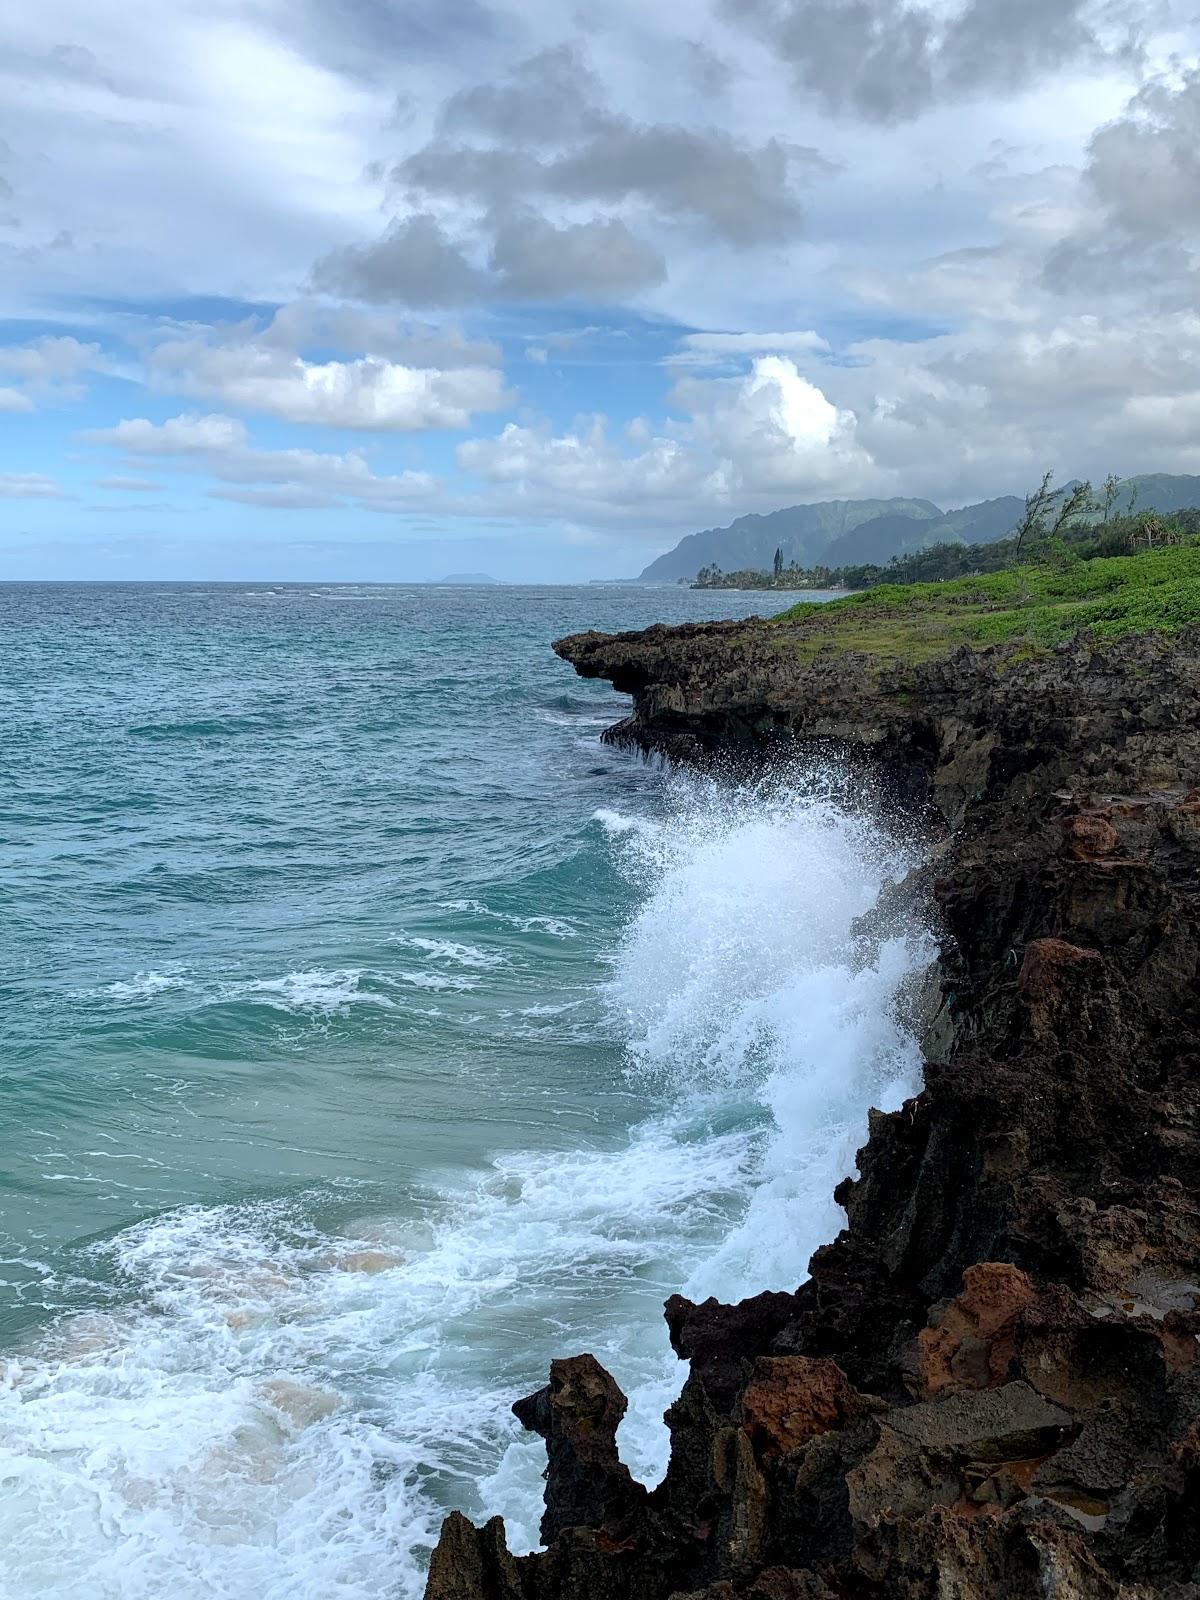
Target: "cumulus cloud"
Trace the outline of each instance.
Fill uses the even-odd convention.
[[[838,407],[785,356],[756,357],[748,375],[734,380],[682,379],[674,396],[691,414],[697,437],[720,461],[730,492],[801,495],[844,486],[845,493],[872,480],[875,465],[857,438],[858,419],[852,411]]]
[[[717,336],[713,352],[703,349],[710,335],[685,336],[684,357],[697,337],[705,363],[750,362],[746,369],[730,376],[709,375],[687,360],[671,394],[671,420],[657,426],[639,418],[621,434],[602,418],[588,417],[566,430],[511,424],[494,437],[465,442],[457,451],[461,467],[488,484],[487,504],[532,516],[563,516],[585,526],[626,527],[652,539],[745,512],[813,499],[877,493],[925,494],[948,505],[1033,487],[1047,467],[1100,479],[1109,471],[1200,471],[1200,314],[1147,311],[1119,319],[1065,310],[1033,288],[1008,311],[991,310],[933,338],[863,338],[835,355],[800,337],[793,353],[755,354],[765,334]]]
[[[1071,312],[1044,302],[1032,318],[978,320],[926,340],[872,339],[850,346],[849,361],[820,375],[839,404],[855,410],[858,440],[893,481],[948,504],[1004,492],[1021,492],[1035,484],[1045,469],[1098,479],[1110,471],[1126,474],[1144,470],[1193,471],[1200,462],[1200,444],[1179,420],[1195,414],[1200,366],[1200,317],[1189,311],[1165,316],[1150,310],[1118,318]],[[954,442],[951,450],[930,449],[937,438]]]
[[[698,462],[678,439],[654,438],[637,454],[626,454],[610,437],[604,417],[593,417],[561,434],[510,422],[496,438],[470,440],[457,447],[460,466],[506,493],[499,503],[509,510],[532,510],[537,514],[557,514],[570,507],[578,518],[593,516],[605,521],[627,519],[640,504],[645,514],[658,520],[657,502],[682,499],[691,504],[702,490],[704,473]]]
[[[980,93],[1016,94],[1063,66],[1093,66],[1138,56],[1137,23],[1143,11],[1134,3],[1112,4],[1110,0],[971,0],[959,6],[913,4],[908,0],[724,0],[725,13],[763,38],[793,70],[799,88],[830,113],[854,115],[871,122],[892,123],[914,117],[937,103],[964,99]]]
[[[409,366],[373,355],[350,360],[308,361],[273,342],[237,337],[224,341],[196,338],[166,340],[154,349],[150,364],[156,381],[179,392],[214,398],[229,406],[269,414],[294,423],[380,431],[414,431],[465,428],[476,412],[497,410],[507,399],[502,376],[494,367],[426,368]]]
[[[0,411],[25,412],[33,410],[41,400],[77,399],[83,392],[82,377],[102,364],[99,344],[81,342],[72,336],[44,336],[30,342],[0,347],[0,378],[10,380],[0,386]]]
[[[676,385],[672,399],[681,420],[657,435],[645,424],[630,430],[632,449],[621,446],[602,417],[586,418],[564,433],[512,423],[493,438],[467,441],[457,448],[460,466],[492,485],[492,502],[527,511],[568,510],[577,521],[681,525],[726,508],[752,509],[778,503],[778,497],[849,493],[879,485],[882,476],[857,436],[857,417],[834,404],[783,355],[756,358],[749,372],[736,379],[688,378]]]
[[[221,483],[239,486],[236,493],[226,490],[211,491],[219,496],[282,509],[314,509],[348,503],[376,511],[404,511],[433,492],[435,480],[425,472],[410,471],[389,475],[375,475],[362,452],[326,453],[297,448],[271,450],[252,446],[245,425],[223,414],[183,414],[158,424],[144,418],[124,419],[111,428],[90,430],[85,436],[90,442],[117,448],[133,461],[169,457],[206,472]]]
[[[158,425],[145,418],[124,419],[111,428],[89,430],[85,436],[93,442],[113,445],[135,456],[171,456],[234,452],[246,447],[247,434],[244,425],[235,419],[218,414],[199,415],[183,414]]]

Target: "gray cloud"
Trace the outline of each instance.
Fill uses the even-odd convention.
[[[938,102],[990,91],[1012,93],[1061,68],[1137,55],[1134,25],[1142,9],[1131,3],[1103,4],[1098,0],[971,0],[960,12],[948,14],[944,7],[906,4],[904,0],[723,0],[726,14],[765,39],[792,68],[800,88],[828,113],[853,114],[872,122],[891,123],[914,117]]]
[[[1200,66],[1186,73],[1177,90],[1160,83],[1150,84],[1133,99],[1128,115],[1098,130],[1091,141],[1085,179],[1105,213],[1106,221],[1130,233],[1189,235],[1200,235]]]
[[[558,227],[539,216],[531,215],[506,219],[496,234],[490,260],[505,295],[520,299],[552,299],[575,295],[597,299],[618,296],[659,283],[665,276],[665,265],[654,250],[634,237],[622,220],[611,218]]]
[[[486,271],[471,266],[463,248],[451,241],[433,217],[425,213],[392,225],[379,241],[338,250],[317,263],[312,277],[315,289],[345,294],[376,304],[399,303],[420,307],[459,305],[486,297],[519,300],[619,296],[660,282],[666,273],[662,260],[651,247],[636,238],[622,220],[609,217],[558,226],[539,214],[522,209],[496,221]]]
[[[427,145],[391,169],[388,180],[404,198],[417,193],[413,203],[420,204],[423,196],[464,199],[492,209],[519,202],[524,194],[551,190],[553,164],[526,150],[498,146],[478,147],[440,140]]]
[[[451,241],[433,214],[419,213],[392,223],[380,240],[338,249],[321,258],[313,268],[312,283],[318,291],[348,295],[373,304],[401,303],[418,307],[459,305],[480,297],[486,280],[469,263],[461,248]]]
[[[795,187],[796,177],[835,170],[813,149],[772,140],[751,148],[716,130],[699,131],[663,125],[637,125],[621,119],[552,165],[547,171],[547,189],[564,197],[618,202],[635,197],[653,205],[666,219],[699,221],[729,243],[748,246],[794,237],[803,225],[803,209]]]
[[[439,130],[444,136],[466,133],[484,134],[509,144],[532,143],[562,144],[585,136],[603,123],[605,98],[602,84],[592,69],[570,44],[562,44],[537,53],[516,66],[505,83],[484,83],[457,92],[446,101],[439,115]]]
[[[737,75],[731,64],[699,41],[685,40],[682,47],[683,57],[688,75],[698,91],[705,96],[712,97],[722,94],[731,86]]]
[[[375,303],[397,302],[413,306],[460,305],[484,298],[620,297],[662,282],[666,272],[655,232],[684,225],[736,249],[793,239],[803,228],[802,186],[835,169],[813,147],[772,139],[755,144],[718,129],[639,121],[611,109],[597,74],[574,46],[560,45],[527,58],[503,78],[456,91],[442,105],[430,140],[392,166],[388,178],[394,200],[407,212],[376,241],[342,247],[317,261],[313,287]],[[456,238],[441,219],[450,213],[461,218]],[[711,78],[713,63],[697,45],[698,59]]]
[[[772,139],[758,145],[741,142],[725,131],[637,121],[607,110],[601,85],[589,65],[570,46],[559,46],[519,65],[506,83],[479,86],[452,96],[443,109],[434,139],[392,168],[391,180],[398,188],[425,196],[470,200],[493,209],[528,201],[533,194],[578,203],[619,204],[633,200],[651,208],[662,220],[697,222],[730,244],[748,246],[795,236],[804,223],[798,185],[835,169],[813,148]],[[487,136],[496,144],[464,144],[463,133]]]
[[[1135,293],[1141,300],[1168,306],[1194,305],[1200,260],[1200,73],[1200,66],[1185,73],[1177,88],[1155,81],[1135,95],[1124,115],[1096,131],[1090,142],[1083,178],[1089,208],[1082,221],[1049,251],[1042,276],[1044,285],[1061,293]]]

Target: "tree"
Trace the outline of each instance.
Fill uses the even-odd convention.
[[[1066,529],[1073,519],[1097,509],[1090,482],[1086,480],[1073,488],[1064,498],[1058,510],[1050,530],[1050,536],[1053,537]]]
[[[1015,530],[1016,540],[1015,554],[1019,555],[1022,545],[1027,537],[1034,538],[1040,537],[1044,531],[1045,518],[1055,495],[1051,488],[1054,473],[1047,470],[1038,489],[1026,496],[1024,513]]]
[[[1059,535],[1077,518],[1100,509],[1089,481],[1080,482],[1070,489],[1052,490],[1053,473],[1047,470],[1037,490],[1026,497],[1024,513],[1014,532],[1016,541],[1014,554],[1019,555],[1024,543]],[[1047,529],[1047,521],[1053,509],[1053,520]]]
[[[773,568],[774,577],[778,579],[781,575],[783,570],[783,558],[782,549],[777,547],[774,557]]]
[[[1111,473],[1106,478],[1102,490],[1103,504],[1102,508],[1103,512],[1102,521],[1106,526],[1109,521],[1111,513],[1119,492],[1121,481],[1119,477]]]

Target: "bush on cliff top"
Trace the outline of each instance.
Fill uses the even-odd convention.
[[[809,653],[827,647],[923,660],[959,644],[989,644],[1022,639],[1032,647],[1047,647],[1087,630],[1108,638],[1131,632],[1171,632],[1200,620],[1200,543],[1192,542],[1130,556],[1081,560],[1064,550],[1054,562],[944,582],[879,586],[827,604],[801,602],[774,620],[800,626],[798,644]]]

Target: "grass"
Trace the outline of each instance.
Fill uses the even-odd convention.
[[[830,603],[801,602],[773,619],[787,628],[788,644],[809,656],[825,648],[909,661],[928,660],[960,644],[983,645],[1022,640],[1031,654],[1087,630],[1108,639],[1132,632],[1169,633],[1200,620],[1200,541],[1130,555],[1089,560],[1066,558],[1049,565],[1016,567],[1002,572],[941,582],[904,585],[881,585]]]

